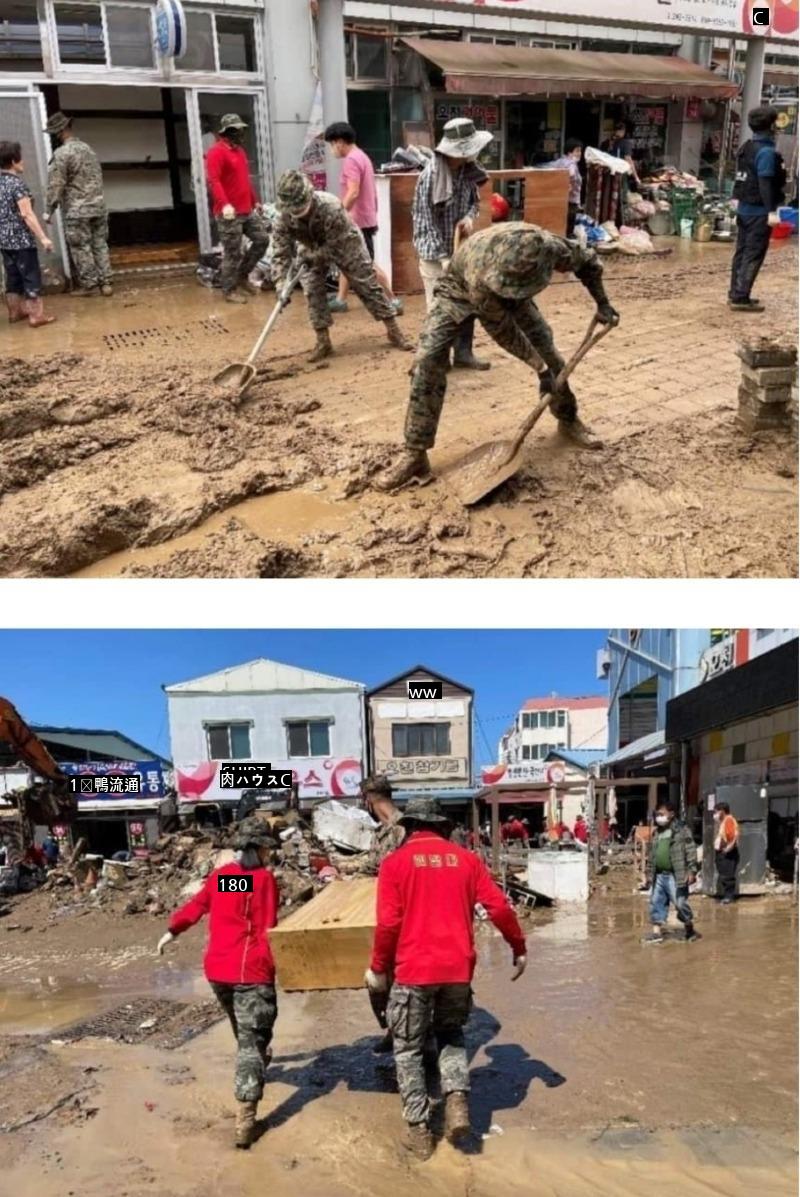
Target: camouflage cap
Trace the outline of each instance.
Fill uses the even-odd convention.
[[[529,227],[523,230],[518,226],[510,225],[505,227],[514,231],[512,237],[495,239],[491,251],[480,272],[482,285],[502,298],[517,299],[529,298],[540,289],[539,278],[546,252],[545,241],[538,228]]]
[[[409,822],[438,823],[448,823],[449,819],[443,813],[439,802],[433,798],[420,795],[409,800],[398,823],[405,825]]]
[[[49,118],[45,127],[45,132],[51,136],[59,134],[71,126],[72,118],[67,116],[62,112],[58,112]]]
[[[234,840],[234,848],[239,851],[243,851],[249,847],[275,847],[275,840],[267,824],[258,818],[247,818],[239,825]]]
[[[298,170],[288,170],[281,175],[277,185],[276,196],[277,206],[279,210],[290,214],[304,210],[308,205],[313,197],[314,189],[308,177],[302,172]]]
[[[219,127],[220,133],[222,133],[227,129],[231,128],[244,129],[248,127],[241,117],[234,113],[232,114],[226,114],[221,117]]]

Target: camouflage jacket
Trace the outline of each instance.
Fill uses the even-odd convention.
[[[547,287],[554,272],[602,271],[595,251],[530,224],[516,222],[509,224],[498,224],[473,234],[461,246],[452,259],[448,273],[448,293],[453,291],[453,298],[465,298],[472,302],[479,313],[484,306],[495,307],[498,299],[521,302],[532,298]]]
[[[46,204],[50,212],[61,206],[65,218],[87,218],[105,215],[106,209],[104,200],[102,171],[96,154],[92,148],[76,136],[57,147],[49,164]]]
[[[671,867],[677,886],[687,886],[689,874],[696,875],[698,868],[698,858],[697,849],[691,832],[686,824],[676,819],[671,823],[670,856]],[[656,844],[663,831],[655,826],[648,847],[648,883],[652,886],[655,879],[655,862]]]
[[[272,231],[272,253],[273,277],[281,281],[285,278],[299,246],[302,254],[307,260],[317,257],[335,260],[354,252],[365,252],[362,238],[339,199],[329,193],[316,191],[313,197],[311,210],[306,216],[296,217],[280,210]]]

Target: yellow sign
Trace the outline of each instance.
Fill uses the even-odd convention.
[[[777,117],[776,124],[777,128],[780,129],[786,128],[790,123],[790,118],[788,113],[784,111],[779,113]]]

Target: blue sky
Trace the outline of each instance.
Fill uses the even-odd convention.
[[[0,631],[0,694],[12,701],[29,721],[53,725],[116,729],[163,755],[170,756],[166,703],[161,687],[260,657],[264,657],[365,683],[369,688],[419,662],[475,689],[477,711],[489,748],[477,728],[475,752],[478,761],[494,760],[497,739],[525,698],[546,695],[555,690],[562,695],[606,694],[606,688],[595,676],[595,651],[604,645],[606,630],[464,631],[418,630],[314,631],[236,630]]]

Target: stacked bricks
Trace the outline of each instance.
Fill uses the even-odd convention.
[[[738,394],[739,402],[737,420],[747,432],[757,432],[770,429],[789,428],[792,422],[792,400],[796,411],[797,381],[797,345],[785,339],[775,339],[763,336],[740,342],[737,352],[742,362],[742,372]]]

